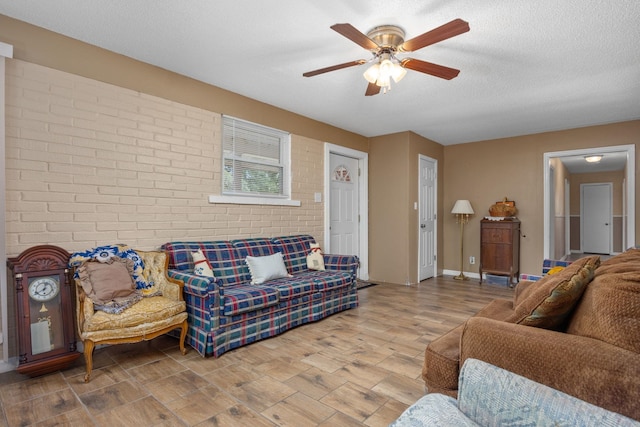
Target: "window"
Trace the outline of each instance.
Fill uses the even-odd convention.
[[[252,123],[227,116],[223,116],[222,143],[223,147],[222,164],[223,185],[222,194],[232,196],[244,196],[286,198],[290,196],[289,166],[290,153],[290,134],[285,132]]]

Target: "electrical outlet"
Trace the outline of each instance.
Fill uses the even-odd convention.
[[[475,258],[474,256],[470,256],[469,259],[469,263],[473,265],[474,263],[475,265]]]

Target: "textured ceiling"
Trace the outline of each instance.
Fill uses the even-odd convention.
[[[640,119],[640,0],[496,0],[489,2],[472,1],[414,0],[327,0],[323,1],[281,0],[195,0],[180,2],[173,0],[0,0],[1,13],[63,34],[365,136],[374,136],[409,130],[445,145]],[[370,53],[328,28],[335,23],[350,23],[365,34],[376,25],[392,24],[401,26],[409,39],[459,17],[469,22],[471,31],[406,55],[462,70],[458,77],[449,81],[412,71],[388,93],[365,98],[366,82],[362,76],[367,65],[345,69],[309,78],[302,77],[303,72],[358,59],[369,59]]]

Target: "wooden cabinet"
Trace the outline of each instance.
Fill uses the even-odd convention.
[[[512,285],[518,281],[519,271],[519,263],[520,221],[516,219],[507,219],[500,221],[495,221],[483,219],[481,222],[481,246],[479,271],[481,284],[483,273],[487,273],[505,276],[509,276],[509,284]]]

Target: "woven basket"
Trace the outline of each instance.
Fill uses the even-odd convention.
[[[505,202],[498,202],[493,205],[489,208],[489,212],[491,216],[498,217],[509,217],[514,216],[517,212],[516,207],[509,204]]]

